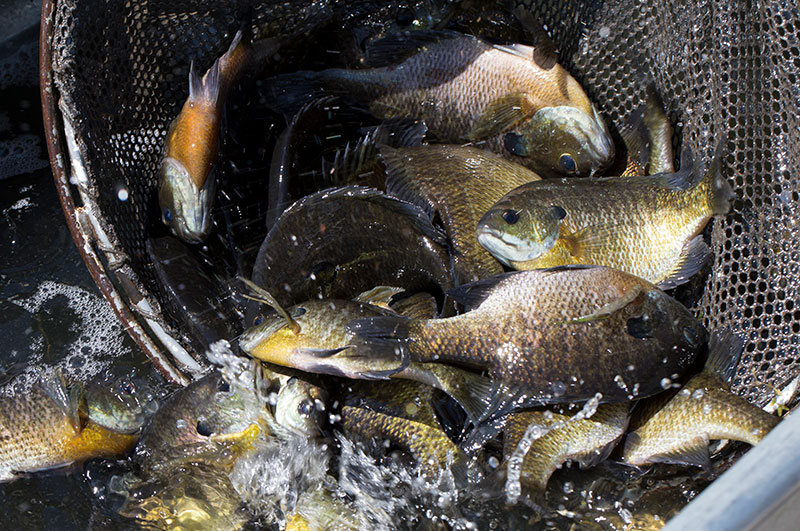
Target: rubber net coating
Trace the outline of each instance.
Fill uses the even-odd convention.
[[[618,124],[643,101],[646,83],[653,82],[675,127],[674,145],[691,147],[699,164],[710,161],[716,142],[728,134],[724,173],[737,192],[732,214],[712,224],[710,239],[715,258],[706,272],[676,294],[699,313],[710,328],[729,327],[747,340],[733,390],[760,404],[775,396],[772,386],[780,387],[800,374],[800,310],[798,303],[800,240],[798,233],[798,179],[792,173],[800,161],[799,18],[789,3],[715,1],[692,3],[638,0],[569,2],[554,0],[536,3],[532,8],[557,43],[562,64],[576,77],[610,123]],[[53,67],[65,117],[72,123],[89,177],[89,192],[99,205],[103,224],[116,250],[137,274],[141,291],[156,301],[160,297],[143,244],[150,229],[158,220],[155,176],[166,128],[186,97],[190,58],[204,69],[225,49],[244,16],[250,17],[257,36],[302,36],[323,13],[369,11],[370,3],[351,0],[269,2],[250,6],[247,2],[63,0],[57,4]],[[127,191],[127,200],[120,201],[120,190]]]

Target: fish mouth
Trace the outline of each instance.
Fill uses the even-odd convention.
[[[165,221],[175,235],[188,243],[201,243],[208,235],[211,228],[211,219],[210,212],[215,189],[215,179],[212,174],[207,178],[203,187],[199,189],[182,163],[178,160],[167,156],[162,163],[162,168],[160,174],[159,199],[162,215],[165,209],[170,209],[173,219],[169,222]]]
[[[498,231],[487,225],[479,225],[477,229],[477,239],[479,243],[497,259],[506,266],[513,267],[512,262],[521,262],[534,259],[542,255],[546,251],[542,245],[534,244],[532,246],[530,241],[519,238],[502,231]]]
[[[287,326],[286,321],[281,318],[274,319],[257,325],[249,329],[242,334],[239,339],[239,346],[244,352],[251,353],[264,341],[273,335],[279,330]]]

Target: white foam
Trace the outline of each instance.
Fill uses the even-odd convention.
[[[49,164],[44,158],[39,144],[39,140],[38,136],[31,134],[23,134],[9,140],[0,140],[0,179],[31,172],[45,167]]]

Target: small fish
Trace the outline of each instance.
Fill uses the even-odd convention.
[[[356,379],[381,379],[396,378],[414,380],[440,389],[454,398],[471,417],[477,417],[486,407],[490,390],[487,381],[479,375],[444,365],[432,363],[416,363],[404,364],[394,357],[371,358],[348,355],[354,350],[353,337],[347,330],[348,323],[359,318],[378,316],[394,316],[399,319],[406,319],[391,311],[368,303],[356,301],[328,299],[307,301],[285,310],[297,326],[293,328],[286,319],[278,314],[268,316],[264,322],[249,329],[240,337],[239,346],[247,354],[266,362],[307,372]]]
[[[514,413],[509,416],[504,429],[504,449],[503,454],[507,463],[531,424],[538,424],[543,435],[534,440],[524,456],[520,470],[520,482],[532,491],[531,496],[534,501],[542,502],[549,477],[568,460],[578,461],[584,469],[605,460],[624,434],[628,424],[629,406],[626,402],[615,404],[601,404],[591,417],[571,421],[570,411],[559,413],[548,411],[523,411]]]
[[[169,468],[169,473],[137,483],[131,486],[129,494],[119,512],[121,516],[135,520],[140,528],[179,531],[236,531],[242,528],[251,518],[242,505],[242,500],[231,482],[228,471],[202,463],[193,463]]]
[[[346,432],[363,437],[389,441],[393,444],[410,453],[417,460],[426,476],[434,478],[452,462],[463,458],[464,454],[446,434],[435,415],[432,404],[434,388],[417,382],[403,381],[391,382],[360,382],[351,386],[350,396],[346,399],[341,411],[342,423]]]
[[[306,300],[326,298],[350,298],[376,286],[396,286],[413,293],[423,291],[440,295],[452,286],[445,237],[417,206],[386,196],[377,190],[356,186],[320,191],[301,200],[287,209],[269,232],[258,253],[252,275],[253,282],[271,293],[284,308]]]
[[[722,149],[725,143],[721,142],[708,171],[700,179],[686,156],[679,173],[667,175],[589,179],[567,179],[530,182],[508,193],[482,217],[476,229],[478,241],[499,260],[516,269],[527,270],[571,264],[592,264],[613,267],[633,274],[667,289],[684,283],[702,268],[711,253],[700,233],[712,216],[727,214],[733,194],[732,189],[721,173]]]
[[[251,59],[252,48],[243,38],[243,33],[239,30],[224,55],[219,57],[201,79],[192,62],[189,77],[189,95],[181,111],[171,124],[166,136],[164,156],[158,174],[159,189],[158,194],[162,220],[176,236],[189,243],[198,243],[205,239],[211,228],[211,208],[214,198],[215,184],[214,169],[219,149],[220,121],[229,90],[237,83],[249,66]]]
[[[629,465],[640,466],[660,462],[701,466],[708,470],[712,470],[708,447],[710,440],[725,439],[742,441],[755,446],[779,422],[778,418],[762,410],[745,399],[730,392],[729,384],[740,358],[743,344],[741,339],[728,332],[712,334],[708,358],[703,372],[693,377],[665,404],[661,397],[653,397],[654,404],[637,405],[632,423],[636,429],[626,437],[623,458]]]
[[[381,145],[380,152],[386,168],[387,179],[386,184],[387,194],[417,204],[427,212],[432,220],[437,213],[441,220],[451,244],[451,257],[455,286],[503,273],[502,265],[478,243],[475,234],[475,227],[483,214],[506,193],[528,182],[540,180],[538,175],[524,167],[509,161],[498,155],[471,146],[439,145],[425,145],[417,147],[395,149]]]
[[[216,371],[173,393],[162,405],[143,430],[140,441],[135,450],[135,460],[140,466],[146,476],[188,463],[209,463],[219,467],[229,466],[245,451],[249,449],[259,434],[263,432],[268,412],[256,394],[230,384]]]
[[[95,457],[113,457],[121,455],[132,449],[138,439],[138,435],[112,431],[86,418],[81,409],[79,397],[82,391],[78,383],[69,390],[59,372],[42,377],[41,381],[26,392],[0,397],[0,481],[12,480],[24,473],[61,467]]]
[[[281,75],[271,79],[271,99],[275,107],[292,113],[310,99],[327,94],[343,95],[367,106],[374,116],[384,119],[409,118],[424,121],[429,131],[440,143],[456,143],[484,141],[494,150],[519,156],[534,169],[562,174],[589,175],[613,162],[614,147],[603,121],[577,81],[550,57],[544,57],[532,47],[518,44],[492,45],[475,37],[450,31],[421,30],[390,35],[372,43],[367,52],[368,70],[337,69]]]
[[[663,102],[652,85],[648,86],[645,104],[634,111],[620,132],[627,148],[628,156],[626,167],[620,176],[651,175],[661,173],[674,173],[672,141],[672,126],[664,110]]]
[[[601,266],[568,266],[544,270],[507,273],[451,290],[447,295],[472,310],[458,316],[442,319],[412,320],[390,316],[363,318],[348,324],[348,330],[356,335],[352,348],[336,353],[339,358],[386,360],[450,364],[486,372],[499,387],[497,413],[542,404],[584,401],[601,392],[604,402],[626,401],[636,396],[649,396],[663,390],[661,380],[685,373],[705,344],[705,330],[686,308],[651,284],[632,275]]]
[[[323,388],[303,379],[292,377],[281,386],[277,396],[275,408],[275,423],[296,434],[311,438],[320,436],[326,409],[327,393]]]
[[[113,382],[88,382],[84,394],[86,414],[89,420],[104,428],[120,433],[134,434],[140,430],[148,418],[154,414],[158,407],[153,389],[141,380],[123,377]]]

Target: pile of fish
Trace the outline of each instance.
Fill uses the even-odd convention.
[[[712,468],[709,441],[725,439],[757,444],[779,420],[729,392],[728,385],[743,343],[725,330],[708,331],[690,311],[665,291],[685,283],[700,271],[712,255],[702,233],[711,218],[728,214],[733,193],[723,174],[724,138],[706,169],[684,147],[678,172],[673,167],[672,128],[654,88],[626,124],[614,124],[625,143],[616,147],[606,123],[577,81],[557,62],[553,45],[528,11],[519,7],[511,15],[529,36],[527,43],[502,43],[440,27],[384,31],[371,40],[359,60],[339,68],[271,74],[255,85],[251,78],[282,45],[275,40],[250,42],[245,32],[236,33],[228,50],[202,75],[192,65],[188,98],[166,136],[158,193],[162,221],[172,234],[153,238],[147,245],[160,287],[186,343],[222,368],[174,393],[143,428],[132,460],[135,466],[116,487],[126,497],[119,514],[168,527],[238,529],[254,514],[290,529],[346,529],[399,526],[396,515],[366,515],[357,504],[344,454],[354,444],[379,460],[407,463],[420,480],[479,492],[478,497],[528,504],[544,514],[558,509],[548,502],[547,486],[552,474],[569,460],[590,468],[608,459],[640,468],[660,462]],[[275,144],[268,184],[267,234],[256,254],[239,262],[236,282],[219,282],[197,253],[211,233],[226,226],[212,217],[223,115],[230,95],[243,86],[259,93],[265,104],[289,123]],[[332,130],[340,116],[365,116],[365,124],[334,151],[309,162],[315,139],[353,134]],[[321,457],[319,476],[300,478],[274,451],[286,443]],[[254,471],[277,480],[253,502]],[[86,433],[96,419],[83,428],[69,415],[59,418],[65,432]],[[7,474],[51,466],[52,460],[9,465]],[[1,409],[4,439],[11,432],[13,411]],[[458,527],[453,521],[437,520],[435,525]]]

